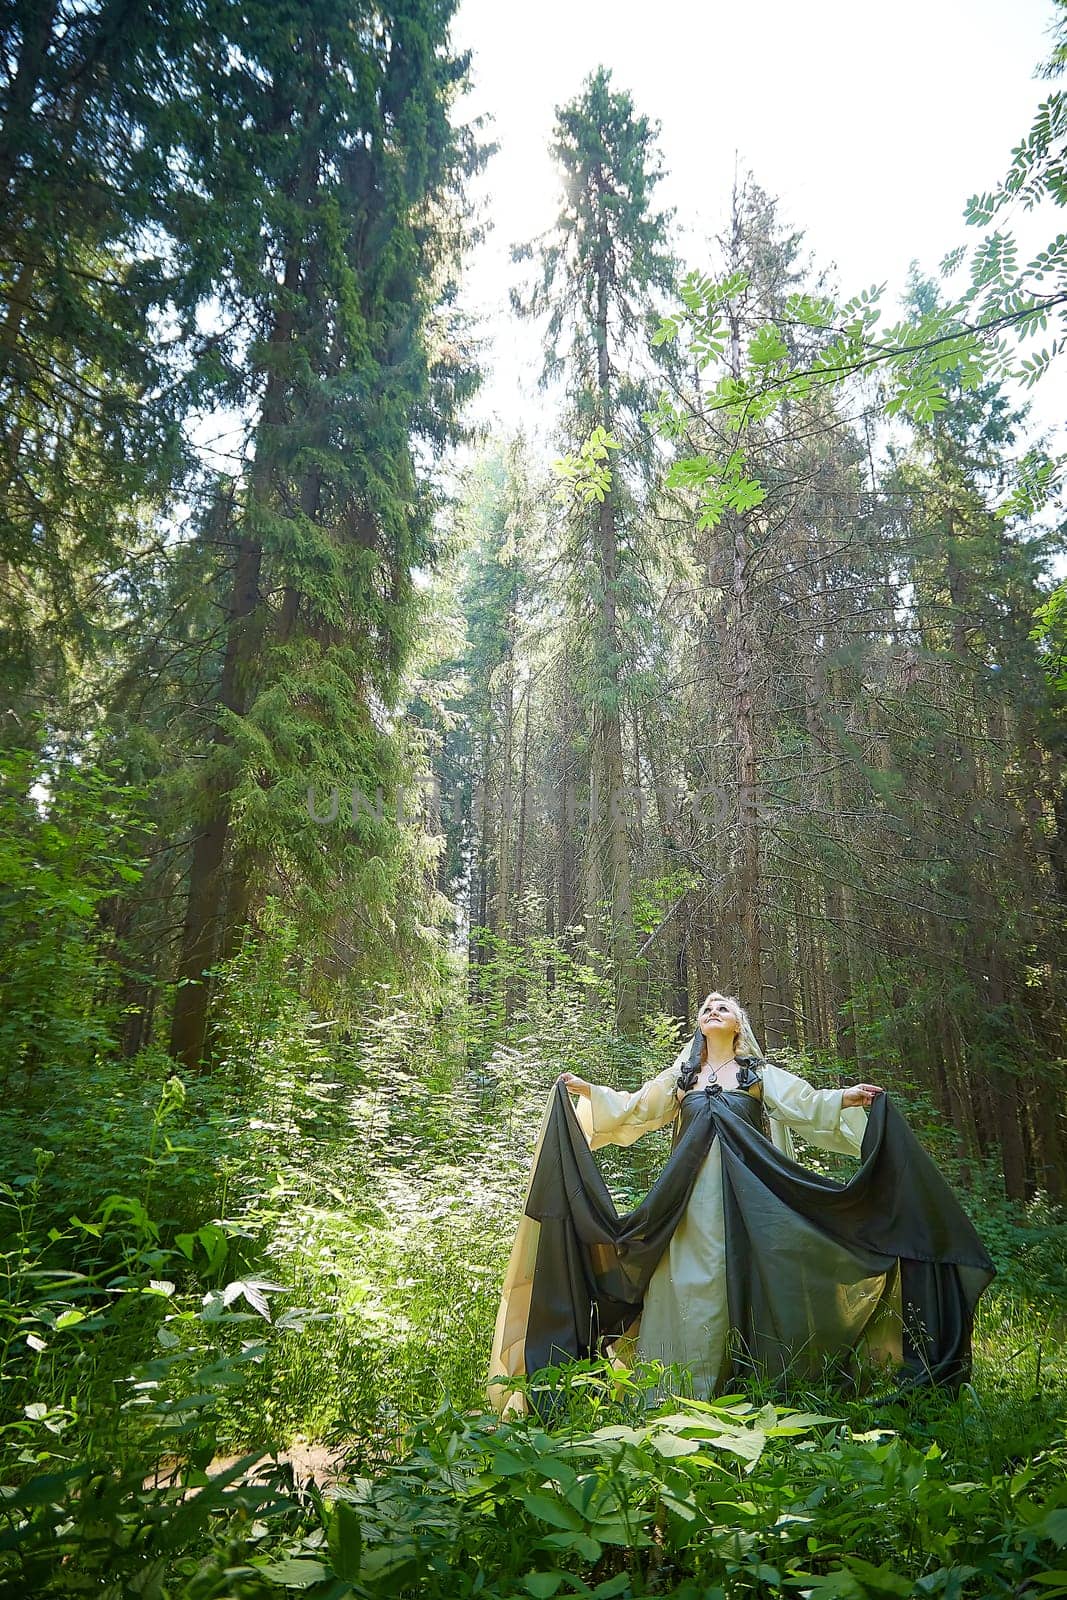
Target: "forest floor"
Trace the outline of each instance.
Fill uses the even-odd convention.
[[[346,1453],[342,1447],[331,1447],[298,1439],[293,1441],[286,1449],[269,1453],[249,1466],[234,1482],[241,1484],[252,1484],[281,1465],[291,1468],[294,1485],[305,1485],[313,1481],[321,1488],[333,1487],[344,1475]],[[156,1471],[145,1479],[143,1486],[146,1490],[170,1488],[179,1484],[183,1475],[188,1469],[188,1463],[175,1456],[161,1460]],[[204,1470],[208,1478],[227,1472],[245,1458],[235,1454],[220,1454],[213,1457]],[[190,1486],[186,1494],[190,1496],[199,1492],[196,1486]]]

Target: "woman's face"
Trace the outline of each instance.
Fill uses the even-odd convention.
[[[704,1001],[698,1014],[698,1025],[705,1038],[726,1036],[731,1037],[740,1031],[740,1019],[736,1008],[731,1001],[717,992],[712,992]]]

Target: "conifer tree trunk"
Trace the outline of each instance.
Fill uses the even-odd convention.
[[[668,1009],[684,1026],[690,1019],[687,929],[690,897],[687,893],[671,913],[662,942],[663,953],[662,961],[667,973]],[[679,819],[673,801],[672,791],[667,779],[659,753],[653,746],[651,740],[647,741],[658,827],[662,845],[662,870],[667,876],[684,863],[678,836]]]
[[[731,708],[737,763],[738,823],[738,865],[735,877],[740,943],[739,985],[759,1035],[764,1031],[761,955],[762,940],[759,909],[760,879],[759,773],[752,682],[755,665],[756,643],[750,615],[749,565],[751,542],[745,514],[732,513],[726,522],[731,534],[732,658]],[[731,270],[738,271],[742,263],[741,217],[736,186],[733,199],[731,242]],[[741,379],[740,328],[736,312],[731,305],[729,367],[734,378]]]
[[[515,718],[514,605],[515,595],[512,589],[504,618],[505,647],[500,718],[502,738],[499,811],[497,843],[495,897],[495,925],[502,934],[506,934],[512,922],[511,892],[514,845],[514,748]]]
[[[556,888],[558,899],[558,929],[561,939],[569,945],[573,938],[565,932],[576,920],[577,898],[576,830],[577,824],[577,754],[568,735],[576,713],[573,694],[567,681],[564,690],[564,717],[559,746],[561,767],[558,786],[559,802],[559,866]],[[568,657],[564,656],[564,673]]]
[[[526,879],[529,763],[532,682],[527,678],[523,694],[523,728],[519,778],[519,805],[516,835],[514,881],[508,937],[513,946],[522,947],[527,933],[523,902]],[[525,978],[515,974],[509,981],[507,1001],[507,1015],[509,1020],[516,1007],[524,1004],[527,988]]]
[[[595,730],[601,755],[604,785],[605,872],[610,896],[610,938],[616,985],[616,1026],[621,1033],[631,1033],[637,1022],[637,1002],[632,893],[632,876],[620,704],[619,645],[616,611],[618,576],[618,550],[616,528],[616,493],[614,482],[599,505],[598,525],[600,570],[600,660],[597,671],[607,691],[598,696],[595,711]],[[608,338],[608,313],[610,256],[604,221],[596,264],[596,335],[600,424],[609,434],[614,426]]]
[[[189,882],[170,1038],[170,1053],[192,1071],[200,1069],[205,1051],[211,988],[202,974],[213,964],[221,932],[221,920],[225,897],[224,865],[230,820],[229,790],[221,783],[209,797],[210,812],[194,838],[189,874]],[[237,546],[218,704],[237,716],[243,715],[246,705],[249,632],[259,604],[259,577],[263,551],[257,537],[250,531],[246,515]],[[265,460],[250,476],[250,497],[261,484],[266,470]],[[215,742],[220,746],[229,742],[222,726],[216,723]]]
[[[994,1071],[991,1077],[991,1087],[996,1107],[1006,1195],[1011,1199],[1024,1200],[1027,1193],[1027,1160],[1022,1127],[1019,1078],[1013,1073],[1002,1069]],[[988,985],[990,1006],[996,1008],[1004,1006],[1009,998],[1002,955],[998,946],[989,950],[988,967]]]
[[[635,707],[632,719],[632,738],[633,754],[631,768],[634,775],[633,843],[633,857],[635,861],[640,859],[644,851],[645,818],[640,720]]]
[[[594,716],[586,764],[587,788],[586,792],[584,837],[581,842],[580,875],[580,910],[584,931],[584,942],[592,949],[603,951],[602,908],[603,890],[601,872],[600,778],[598,757],[600,748],[596,738],[596,721]]]
[[[740,931],[740,956],[739,979],[746,1006],[753,1006],[752,1019],[760,1036],[764,1030],[761,958],[761,925],[759,911],[760,873],[759,777],[751,682],[754,664],[749,624],[749,600],[746,571],[749,545],[743,517],[733,517],[733,686],[732,702],[738,778],[739,866],[735,879]]]
[[[471,866],[470,901],[470,936],[468,950],[469,993],[472,1000],[479,994],[480,969],[488,957],[484,944],[474,938],[474,929],[487,926],[490,913],[489,879],[491,854],[489,836],[489,754],[491,731],[487,723],[482,734],[481,751],[475,753],[476,764],[472,796],[470,832]]]

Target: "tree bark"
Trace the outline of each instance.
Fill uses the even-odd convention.
[[[561,769],[558,782],[559,804],[559,865],[557,881],[559,937],[567,946],[574,942],[566,930],[576,921],[578,887],[577,882],[576,847],[577,804],[576,754],[568,733],[574,724],[575,709],[571,690],[568,682],[564,689],[564,714],[559,743]]]
[[[617,498],[614,479],[599,506],[598,521],[600,584],[599,588],[600,626],[598,676],[604,687],[596,695],[594,731],[601,754],[603,779],[605,872],[610,899],[610,944],[615,972],[615,1027],[622,1035],[634,1032],[639,1021],[635,963],[636,953],[632,898],[632,868],[621,720],[620,656],[616,602],[618,579]],[[611,264],[607,226],[602,209],[596,267],[596,308],[597,386],[601,426],[609,433],[614,423],[608,339],[608,312]],[[595,181],[601,208],[605,202],[600,168],[596,168]]]

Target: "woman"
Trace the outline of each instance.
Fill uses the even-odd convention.
[[[688,1392],[705,1399],[748,1371],[812,1378],[833,1364],[853,1372],[859,1355],[902,1363],[905,1389],[936,1381],[955,1389],[969,1374],[973,1305],[994,1274],[992,1262],[955,1198],[880,1085],[862,1083],[845,1090],[819,1090],[762,1055],[738,1000],[713,991],[701,1007],[696,1032],[674,1063],[631,1095],[564,1073],[553,1091],[537,1142],[527,1197],[503,1288],[490,1365],[490,1398],[497,1407],[522,1408],[503,1380],[567,1359],[610,1352],[682,1367]],[[636,1209],[620,1219],[590,1151],[609,1143],[624,1144],[674,1122],[672,1154],[649,1193]],[[862,1157],[861,1169],[846,1184],[821,1176],[794,1161],[791,1128],[818,1148]]]

